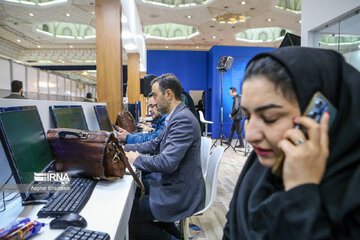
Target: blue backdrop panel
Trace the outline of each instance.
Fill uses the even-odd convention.
[[[150,74],[161,75],[165,73],[172,73],[177,76],[186,92],[189,92],[189,90],[207,90],[207,80],[208,76],[207,63],[207,59],[208,51],[179,51],[157,50],[147,50],[147,73]]]
[[[221,56],[232,56],[234,60],[231,67],[228,71],[223,73],[223,105],[224,109],[223,118],[223,132],[227,139],[230,134],[232,124],[232,120],[229,116],[232,107],[233,99],[229,93],[230,87],[235,87],[241,96],[241,86],[246,66],[249,60],[258,53],[264,52],[274,49],[272,48],[246,47],[213,46],[209,53],[209,76],[208,85],[212,88],[211,111],[206,117],[215,123],[211,127],[212,134],[212,138],[216,138],[220,137],[221,129],[220,127],[221,123],[220,117],[221,113],[221,100],[220,96],[221,86],[221,73],[217,71],[216,67]],[[235,133],[234,139],[237,138],[237,134]]]
[[[223,101],[224,105],[224,124],[223,128],[225,137],[228,137],[230,133],[232,122],[228,115],[230,114],[233,100],[229,93],[229,87],[235,87],[241,95],[241,86],[246,65],[252,57],[259,53],[268,51],[275,48],[247,47],[213,46],[210,51],[181,51],[159,50],[147,50],[147,73],[150,74],[160,75],[166,73],[174,73],[179,79],[185,91],[194,90],[206,90],[206,106],[205,119],[215,122],[208,128],[212,133],[212,137],[216,138],[220,136],[220,82],[221,76],[216,67],[221,56],[232,56],[234,59],[232,66],[228,71],[224,73]],[[237,138],[236,133],[234,138]]]

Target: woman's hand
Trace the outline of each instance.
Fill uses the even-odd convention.
[[[287,191],[295,187],[303,184],[312,183],[319,184],[324,174],[329,153],[328,142],[329,142],[328,135],[329,113],[324,113],[319,124],[314,120],[308,117],[303,116],[294,118],[294,124],[301,125],[307,129],[308,133],[308,140],[301,130],[295,128],[287,130],[284,134],[283,139],[279,142],[278,147],[284,152],[285,158],[283,168],[283,181],[286,192]]]

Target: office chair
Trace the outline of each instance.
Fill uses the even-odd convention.
[[[201,137],[201,152],[200,156],[201,160],[201,164],[203,176],[205,179],[207,172],[208,164],[210,157],[210,151],[212,142],[210,138],[205,137]]]
[[[208,128],[208,124],[213,124],[213,123],[212,121],[208,121],[204,119],[204,115],[202,111],[197,111],[199,112],[199,116],[200,120],[204,125],[205,123],[205,131],[204,135],[206,138],[208,134],[207,130]],[[210,134],[212,133],[210,132],[209,132]]]
[[[211,206],[214,201],[216,197],[217,183],[217,175],[221,158],[224,151],[224,148],[221,146],[217,146],[211,154],[207,169],[207,174],[205,179],[206,189],[205,207],[201,210],[195,213],[194,215],[199,215],[203,213]],[[189,238],[189,218],[186,218],[182,220],[181,219],[180,224],[181,230],[183,234],[184,238],[184,240],[188,240]]]

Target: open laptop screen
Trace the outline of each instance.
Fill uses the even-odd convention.
[[[53,160],[48,142],[46,138],[40,117],[36,107],[34,106],[28,106],[24,107],[18,107],[0,108],[0,136],[4,149],[6,155],[15,178],[17,184],[31,184],[34,180],[34,172],[39,173],[45,171],[49,167]],[[24,200],[27,196],[29,194],[23,189],[19,189]]]
[[[83,106],[77,105],[70,105],[66,106],[60,105],[62,106],[50,106],[50,109],[52,117],[54,121],[55,127],[60,128],[69,128],[83,130],[88,130],[88,128],[82,107]]]
[[[113,131],[110,119],[108,114],[107,107],[104,105],[97,105],[93,107],[99,124],[100,130],[111,131]]]

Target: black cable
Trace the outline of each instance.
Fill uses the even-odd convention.
[[[13,175],[12,173],[7,180],[6,180],[4,184],[0,189],[0,191],[4,190],[2,189],[5,188],[5,186],[10,180]]]
[[[4,212],[6,209],[6,201],[11,201],[16,198],[19,194],[20,193],[18,193],[10,199],[6,200],[5,199],[5,187],[6,185],[10,180],[13,175],[12,173],[7,180],[6,180],[4,184],[1,188],[0,191],[2,191],[2,195],[3,209],[0,210],[0,212]]]
[[[21,194],[19,193],[15,194],[12,198],[8,199],[5,199],[6,202],[12,201],[13,200],[19,196]]]
[[[0,212],[4,212],[6,210],[5,197],[5,192],[3,191],[2,193],[3,197],[2,198],[3,204],[3,208],[4,209],[0,210]]]

